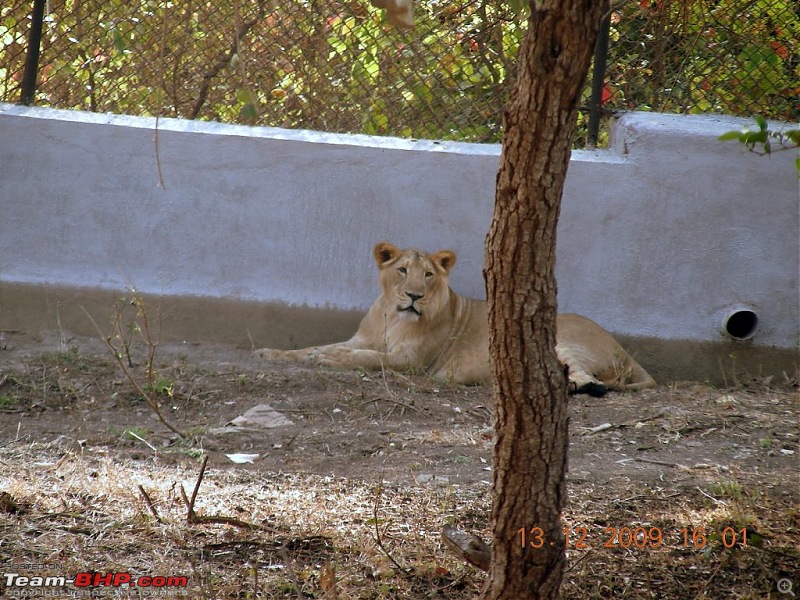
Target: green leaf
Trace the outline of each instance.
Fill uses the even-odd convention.
[[[759,127],[760,131],[766,131],[767,127],[767,121],[764,117],[760,115],[756,115],[754,118]]]
[[[789,130],[784,132],[784,136],[794,144],[800,145],[800,129],[795,129],[793,130]]]
[[[338,54],[344,54],[347,49],[347,45],[344,40],[343,40],[337,36],[331,36],[328,38],[328,42],[332,49],[328,57],[329,60]]]
[[[239,118],[248,123],[253,123],[258,117],[258,100],[257,96],[253,91],[244,89],[246,90],[239,90],[236,94],[236,99],[241,105],[238,112]]]
[[[120,33],[119,29],[115,28],[112,32],[112,36],[114,45],[116,49],[119,53],[123,53],[126,48],[126,42],[124,36]]]
[[[236,99],[240,102],[244,104],[256,104],[256,100],[255,96],[252,91],[248,90],[241,90],[236,93]]]
[[[528,8],[528,4],[527,0],[509,0],[509,4],[517,17],[522,16],[527,9]]]
[[[151,390],[157,394],[173,396],[174,388],[174,381],[164,378],[158,378],[153,382]]]
[[[719,136],[718,140],[721,141],[734,140],[738,140],[743,133],[739,131],[729,131]]]
[[[252,104],[245,104],[240,108],[239,112],[239,116],[243,121],[248,122],[252,122],[256,120],[258,116],[257,108]]]
[[[766,130],[762,130],[757,132],[749,131],[744,133],[740,138],[741,141],[747,144],[756,144],[758,143],[763,144],[767,142],[768,134]]]

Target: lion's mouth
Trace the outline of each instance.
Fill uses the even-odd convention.
[[[400,313],[408,313],[415,316],[420,317],[422,313],[417,309],[413,303],[405,307],[398,305],[396,310]]]

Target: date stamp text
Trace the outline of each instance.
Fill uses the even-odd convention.
[[[563,542],[567,549],[586,550],[593,548],[618,549],[636,549],[641,550],[665,548],[702,549],[706,547],[710,540],[718,541],[725,549],[748,547],[748,534],[746,528],[725,527],[719,530],[702,527],[685,527],[672,531],[665,531],[658,527],[631,526],[617,527],[605,527],[596,531],[590,531],[586,526],[566,527],[562,530]],[[547,545],[554,545],[554,540],[548,540],[545,531],[540,527],[523,527],[516,531],[514,541],[524,549],[539,549]]]

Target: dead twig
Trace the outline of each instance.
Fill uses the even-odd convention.
[[[108,349],[121,369],[126,378],[152,409],[161,423],[171,431],[186,440],[188,436],[169,423],[163,415],[155,395],[155,385],[154,366],[156,350],[160,342],[154,342],[151,335],[149,319],[141,306],[140,300],[135,300],[138,310],[138,314],[142,320],[144,338],[149,347],[147,365],[147,374],[148,382],[147,386],[142,386],[123,360],[123,355],[112,341],[115,337],[104,335],[98,324],[84,307],[81,308],[90,320]],[[121,322],[121,313],[118,309],[113,324],[114,332],[126,348],[126,354],[130,364],[130,358],[124,339]],[[148,387],[151,391],[147,391],[144,387]]]
[[[0,448],[3,448],[12,444],[22,442],[28,439],[31,436],[28,434],[26,434],[21,437],[18,437],[14,439],[12,439],[5,443],[1,444],[0,443]]]
[[[711,582],[723,566],[728,561],[720,561],[720,562],[710,576],[703,585],[696,596],[695,595],[695,600],[705,597],[705,591],[708,587]]]
[[[663,411],[648,417],[638,418],[620,423],[616,424],[609,423],[605,423],[589,429],[581,434],[586,436],[610,430],[619,429],[630,427],[633,427],[641,423],[645,423],[651,421],[664,417],[667,413]]]
[[[375,540],[378,547],[395,566],[399,570],[402,575],[407,576],[411,575],[411,569],[407,569],[398,563],[388,550],[385,547],[381,538],[379,523],[378,511],[379,501],[383,491],[383,487],[380,483],[376,491],[375,500],[373,507],[373,523],[375,527]]]
[[[412,405],[402,401],[391,398],[386,398],[380,397],[375,399],[375,401],[379,400],[383,400],[403,408],[407,408],[415,412],[421,412],[418,408]]]
[[[160,84],[158,89],[157,100],[158,106],[155,119],[155,125],[153,141],[154,145],[158,186],[162,189],[166,190],[163,174],[160,154],[159,131],[159,123],[163,109],[162,92],[166,88],[165,81],[165,67],[164,56],[166,51],[167,39],[167,19],[171,11],[164,10],[161,24],[162,28],[158,59],[158,73]]]
[[[156,520],[158,522],[163,524],[163,521],[158,513],[153,502],[147,493],[142,485],[138,485],[138,489],[143,498],[150,512]]]
[[[705,492],[704,492],[699,486],[695,488],[704,496],[708,498],[718,505],[727,506],[727,503],[712,496]]]
[[[565,574],[569,572],[576,567],[584,560],[590,555],[594,552],[590,549],[584,553],[583,556],[566,568],[564,572]]]
[[[200,486],[204,477],[209,458],[209,456],[205,455],[201,468],[190,499],[187,497],[186,492],[182,484],[180,490],[183,501],[187,508],[187,523],[192,524],[208,524],[208,523],[229,525],[252,530],[261,528],[256,525],[233,517],[221,516],[205,516],[197,515],[194,508]]]
[[[284,566],[293,586],[298,599],[303,600],[304,596],[301,590],[301,586],[292,562],[291,557],[290,557],[285,544],[281,546],[280,553],[284,561]]]
[[[681,468],[681,465],[674,463],[643,458],[634,458],[633,461],[637,462],[656,465],[669,467],[674,468]]]
[[[187,504],[188,512],[187,519],[190,523],[195,515],[194,508],[199,489],[203,480],[209,459],[209,455],[207,453],[204,457],[192,495],[190,502]],[[183,494],[185,501],[185,490]],[[183,486],[181,486],[182,492],[183,490]]]

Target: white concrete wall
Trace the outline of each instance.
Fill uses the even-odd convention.
[[[365,309],[377,291],[370,248],[380,239],[431,250],[448,247],[459,253],[451,285],[461,293],[482,297],[483,241],[490,222],[499,146],[421,142],[162,119],[158,126],[158,152],[165,187],[159,187],[153,119],[0,105],[0,282],[138,290],[159,294],[215,297],[340,309]],[[560,310],[585,313],[618,334],[677,340],[719,341],[722,318],[729,309],[746,305],[757,313],[761,324],[752,344],[793,349],[800,339],[800,205],[793,150],[759,158],[734,142],[717,142],[718,135],[748,122],[740,119],[635,113],[617,123],[612,149],[572,154],[559,228],[558,271]]]

